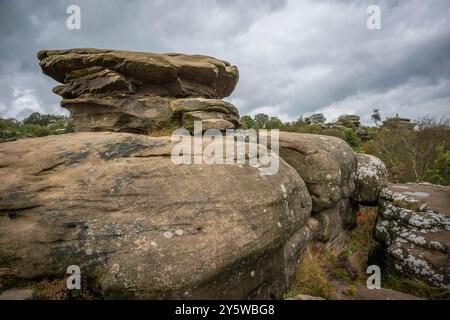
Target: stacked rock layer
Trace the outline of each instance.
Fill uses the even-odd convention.
[[[63,84],[55,87],[53,91],[63,97],[61,105],[70,111],[75,123],[76,131],[108,131],[153,134],[167,133],[171,130],[182,127],[192,130],[194,120],[203,120],[203,130],[214,128],[220,130],[231,129],[239,126],[239,115],[237,110],[232,104],[219,100],[231,94],[238,82],[238,69],[226,62],[208,56],[176,54],[162,54],[94,49],[71,49],[69,50],[47,50],[38,52],[38,58],[43,72]]]

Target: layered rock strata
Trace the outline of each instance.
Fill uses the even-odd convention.
[[[229,103],[219,100],[231,94],[238,82],[238,69],[227,62],[206,56],[178,54],[163,54],[95,49],[70,49],[68,50],[45,50],[38,53],[42,72],[63,84],[55,87],[53,91],[63,97],[60,105],[69,110],[74,120],[76,131],[108,131],[153,134],[163,134],[180,127],[192,130],[194,120],[204,120],[204,130],[212,128],[221,130],[239,128],[239,115],[237,109]]]

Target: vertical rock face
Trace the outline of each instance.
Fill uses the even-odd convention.
[[[22,279],[66,277],[66,268],[71,265],[79,265],[85,284],[106,298],[197,298],[210,299],[279,298],[288,290],[302,252],[310,237],[306,224],[311,210],[311,200],[305,185],[294,169],[281,159],[279,173],[271,176],[262,175],[260,169],[247,164],[177,165],[171,160],[171,152],[176,144],[168,137],[154,138],[137,134],[100,132],[96,133],[78,133],[15,141],[0,144],[0,173],[2,180],[0,187],[0,267],[13,268],[16,277]],[[193,155],[193,149],[182,154]]]
[[[238,69],[226,62],[208,56],[176,54],[161,54],[137,52],[93,49],[70,49],[68,50],[46,50],[38,52],[38,58],[43,72],[63,84],[54,88],[54,92],[62,96],[61,106],[68,109],[72,115],[77,131],[108,131],[152,134],[169,131],[181,127],[191,129],[193,120],[205,120],[206,129],[215,128],[220,130],[231,129],[239,126],[239,115],[237,109],[229,103],[219,100],[231,94],[238,82]]]
[[[304,181],[312,198],[312,217],[320,222],[315,235],[319,240],[327,241],[340,235],[343,230],[350,228],[355,224],[356,209],[349,199],[354,190],[354,179],[357,163],[355,155],[347,143],[336,137],[308,134],[280,132],[279,137],[280,156],[292,166],[297,171]]]
[[[399,273],[409,275],[422,280],[433,286],[450,289],[450,272],[449,268],[450,254],[450,187],[444,187],[425,184],[405,184],[401,185],[390,185],[381,192],[379,203],[379,213],[373,236],[379,242],[372,252],[370,260],[375,264],[384,264],[392,270]]]
[[[386,165],[381,160],[374,156],[366,154],[356,154],[357,162],[357,167],[355,179],[355,190],[352,196],[353,200],[364,205],[375,206],[378,204],[378,198],[381,191],[386,184],[387,170]]]

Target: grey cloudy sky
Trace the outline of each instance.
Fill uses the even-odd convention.
[[[242,115],[263,112],[289,121],[316,112],[323,112],[331,121],[341,114],[359,114],[365,123],[369,123],[372,108],[380,108],[383,117],[397,114],[415,119],[425,115],[450,116],[450,0],[327,1],[277,0],[266,1],[230,0],[201,1],[191,0],[134,0],[130,1],[108,0],[0,0],[0,117],[23,118],[33,111],[52,113],[64,113],[59,106],[60,98],[50,91],[56,82],[41,73],[36,56],[37,50],[58,48],[91,47],[144,51],[196,53],[209,55],[229,61],[240,68],[240,80],[233,94],[226,99],[236,105]],[[81,7],[81,30],[66,29],[66,9],[71,3]],[[373,3],[381,7],[381,30],[368,30],[366,26],[367,7]]]

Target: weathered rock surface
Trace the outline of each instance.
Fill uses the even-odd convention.
[[[344,229],[348,229],[354,226],[356,211],[354,206],[349,199],[355,188],[354,179],[357,163],[355,155],[347,143],[340,139],[335,137],[311,134],[279,132],[279,155],[297,171],[304,181],[312,199],[312,217],[318,221],[319,225],[315,234],[315,238],[322,241],[327,241],[340,235]],[[270,138],[268,138],[269,146],[271,143]]]
[[[370,205],[375,206],[377,205],[378,197],[381,191],[386,184],[387,170],[386,166],[381,160],[374,156],[366,154],[360,154],[356,154],[357,162],[357,167],[355,179],[355,190],[352,196],[353,200],[364,205]]]
[[[335,137],[312,134],[307,134],[284,132],[279,132],[279,138],[280,156],[292,166],[295,168],[306,184],[309,192],[313,201],[313,211],[318,212],[328,208],[334,207],[338,201],[344,198],[348,198],[354,190],[354,178],[357,165],[357,161],[354,153],[347,143],[340,139]]]
[[[66,83],[63,90],[65,96],[75,96],[92,91],[101,92],[102,88],[110,86],[125,91],[133,91],[133,84],[139,87],[149,86],[148,91],[157,95],[166,95],[180,97],[193,96],[220,99],[230,95],[238,82],[238,68],[226,62],[208,56],[173,53],[165,54],[85,48],[78,49],[58,50],[45,50],[38,52],[38,58],[43,72],[61,83]],[[84,88],[81,84],[88,84],[89,81],[93,84]]]
[[[324,298],[310,295],[304,294],[299,294],[295,296],[292,298],[287,299],[289,300],[325,300]]]
[[[309,230],[305,226],[311,210],[311,200],[304,183],[295,170],[281,159],[279,174],[270,176],[262,175],[259,168],[248,165],[177,165],[171,160],[170,153],[175,143],[168,137],[155,138],[134,134],[101,132],[97,133],[77,133],[4,143],[0,145],[0,173],[2,180],[0,187],[0,267],[12,268],[19,279],[32,279],[66,277],[66,268],[70,265],[80,265],[84,283],[107,298],[260,298],[279,297],[288,289],[303,249],[309,239]]]
[[[239,126],[239,115],[237,109],[231,104],[221,100],[197,98],[176,99],[156,96],[134,96],[127,97],[110,94],[94,97],[82,97],[68,101],[64,99],[60,104],[70,111],[76,125],[77,131],[104,131],[152,134],[162,132],[167,134],[178,128],[182,127],[193,131],[194,121],[202,120],[203,130],[216,128],[220,130],[231,129]],[[209,125],[212,121],[215,121],[213,125]]]
[[[374,289],[368,289],[366,285],[359,285],[357,288],[356,300],[426,300],[421,298],[405,293],[386,288]]]
[[[239,115],[237,109],[229,103],[218,100],[231,94],[238,80],[238,69],[227,62],[205,56],[177,54],[162,54],[94,49],[70,49],[68,50],[45,50],[38,53],[42,71],[63,84],[55,87],[53,91],[62,96],[61,106],[68,109],[73,116],[76,131],[107,131],[152,134],[166,133],[176,128],[183,127],[191,129],[193,120],[204,120],[205,130],[212,128],[222,130],[239,127]]]
[[[390,269],[400,273],[409,275],[422,280],[433,286],[450,289],[450,272],[449,268],[450,254],[450,187],[444,187],[425,184],[403,184],[401,185],[390,185],[381,192],[379,203],[379,212],[374,232],[374,237],[379,243],[373,250],[370,260],[386,264]]]
[[[2,292],[0,295],[0,300],[34,300],[35,298],[35,294],[33,290],[31,289],[12,288]]]
[[[332,207],[313,214],[310,219],[316,219],[318,222],[318,228],[313,235],[314,239],[324,242],[337,238],[342,235],[345,230],[350,230],[356,226],[356,219],[357,207],[348,199],[341,199]]]

